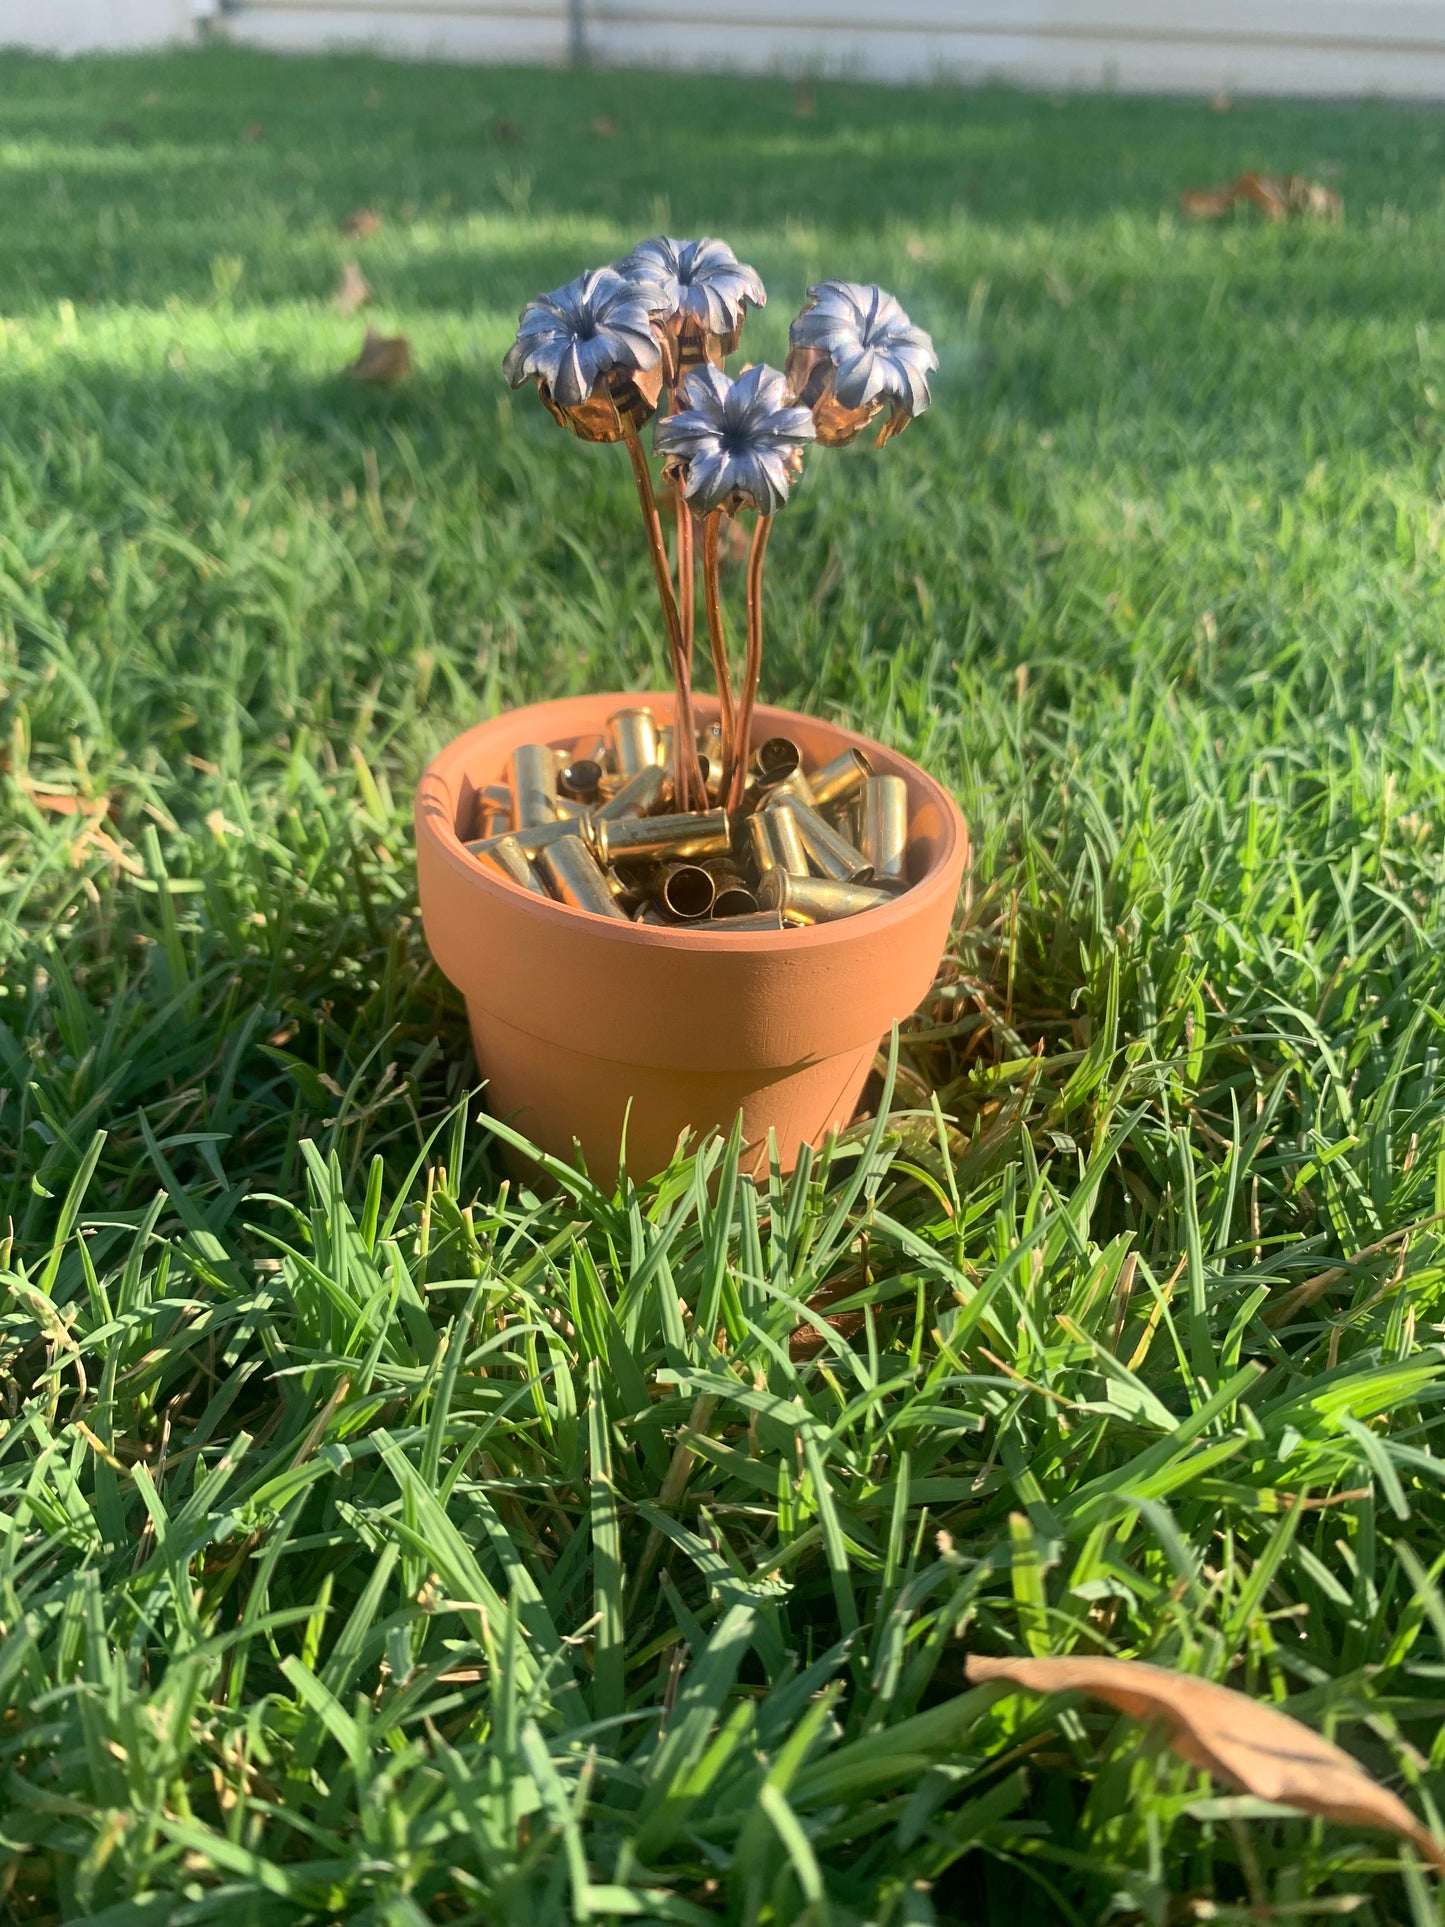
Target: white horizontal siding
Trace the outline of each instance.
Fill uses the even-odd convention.
[[[68,54],[98,49],[122,49],[158,46],[190,37],[195,27],[191,0],[0,0],[0,46],[24,46],[48,52]]]
[[[368,48],[405,57],[516,63],[555,63],[567,58],[570,46],[568,14],[563,0],[514,1],[450,0],[336,0],[250,0],[228,19],[228,39],[280,51],[314,51],[332,47]]]
[[[847,74],[895,79],[1000,78],[1027,85],[1194,92],[1380,94],[1445,99],[1445,0],[1149,0],[580,0],[586,52],[597,63]],[[233,0],[225,31],[238,41],[290,50],[362,45],[405,55],[487,61],[561,61],[572,45],[569,0]],[[60,49],[151,44],[188,35],[197,0],[0,0],[0,44],[20,43]]]

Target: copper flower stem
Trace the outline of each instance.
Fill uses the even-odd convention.
[[[705,517],[703,573],[704,595],[708,632],[720,705],[720,722],[723,750],[723,779],[725,790],[730,780],[733,754],[734,706],[721,605],[719,570],[720,510],[713,510]]]
[[[694,537],[693,515],[684,493],[680,476],[675,485],[677,524],[677,574],[679,607],[683,648],[689,667],[689,677],[693,658],[695,623]]]
[[[759,513],[749,553],[746,596],[747,618],[747,649],[742,696],[738,707],[736,723],[735,757],[731,783],[726,792],[728,809],[740,810],[750,754],[752,717],[761,668],[762,644],[762,587],[763,565],[773,517]]]
[[[683,652],[681,623],[650,473],[635,427],[624,417],[624,438],[631,462],[669,642],[677,704],[674,732],[674,789],[677,806],[684,810],[706,805],[705,789],[697,762],[696,727],[691,703],[690,670]]]

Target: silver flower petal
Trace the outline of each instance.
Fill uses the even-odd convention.
[[[592,397],[600,382],[611,376],[647,373],[661,366],[662,350],[653,330],[648,292],[636,281],[626,279],[610,268],[591,271],[528,304],[521,317],[517,335],[503,362],[503,374],[514,389],[533,377],[546,385],[552,402],[564,409],[578,409]]]
[[[786,502],[801,465],[803,451],[816,437],[810,411],[789,404],[783,373],[764,366],[751,367],[734,381],[713,365],[705,362],[686,377],[681,390],[686,408],[657,422],[653,443],[682,481],[684,494],[699,513],[750,507],[774,515]]]
[[[661,235],[639,243],[630,255],[616,265],[618,274],[653,290],[655,318],[681,336],[696,337],[721,356],[735,349],[748,306],[761,307],[767,302],[763,283],[753,268],[739,262],[729,246],[713,236],[689,241]]]
[[[927,375],[939,365],[930,335],[913,325],[896,299],[876,286],[829,280],[808,289],[808,304],[791,325],[788,372],[797,393],[816,414],[821,439],[837,444],[851,440],[884,405],[891,411],[883,436],[898,432],[931,404]]]

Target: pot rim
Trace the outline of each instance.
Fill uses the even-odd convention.
[[[967,824],[952,794],[935,778],[898,751],[828,719],[761,704],[754,710],[754,725],[797,721],[828,730],[842,749],[852,747],[905,767],[940,813],[941,830],[926,873],[893,901],[838,921],[775,931],[729,932],[713,922],[698,926],[639,925],[600,916],[528,891],[469,855],[455,829],[452,791],[438,767],[455,756],[463,743],[474,742],[525,714],[537,718],[537,739],[546,741],[559,732],[547,728],[548,712],[573,711],[579,701],[651,707],[661,725],[672,722],[674,693],[668,692],[589,692],[505,710],[452,738],[437,751],[421,775],[414,798],[417,833],[431,836],[462,886],[488,898],[513,903],[563,934],[585,918],[589,936],[656,951],[660,947],[681,954],[773,955],[845,947],[865,931],[873,936],[910,921],[942,895],[957,896],[956,871],[967,867],[971,849]],[[715,721],[720,708],[717,698],[695,693],[692,704],[699,723]]]

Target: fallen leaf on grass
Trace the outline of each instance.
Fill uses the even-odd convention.
[[[349,316],[370,302],[373,292],[356,262],[347,261],[342,268],[338,284],[333,296],[333,306],[344,316]]]
[[[1267,220],[1279,222],[1294,214],[1332,220],[1343,218],[1343,201],[1338,193],[1297,173],[1280,178],[1249,171],[1224,188],[1188,190],[1180,198],[1181,211],[1187,219],[1220,219],[1239,201],[1255,206]]]
[[[344,234],[364,239],[372,236],[378,232],[383,224],[382,216],[372,208],[367,207],[356,210],[346,216],[340,224],[340,230]]]
[[[58,792],[44,789],[27,782],[21,785],[27,798],[37,809],[56,815],[97,819],[114,813],[114,806],[110,797],[83,797],[71,792]]]
[[[376,383],[396,383],[406,378],[412,371],[409,341],[404,335],[385,337],[368,328],[358,357],[344,372],[354,379]]]
[[[590,131],[595,135],[602,138],[614,138],[618,131],[618,124],[615,119],[608,115],[598,113],[590,122]]]
[[[970,1684],[1001,1682],[1035,1692],[1079,1691],[1102,1700],[1137,1720],[1161,1722],[1174,1753],[1237,1791],[1345,1825],[1385,1830],[1408,1840],[1438,1870],[1445,1874],[1445,1849],[1396,1796],[1370,1777],[1351,1756],[1281,1711],[1207,1680],[1139,1662],[1088,1658],[1000,1659],[969,1655],[965,1672]]]

